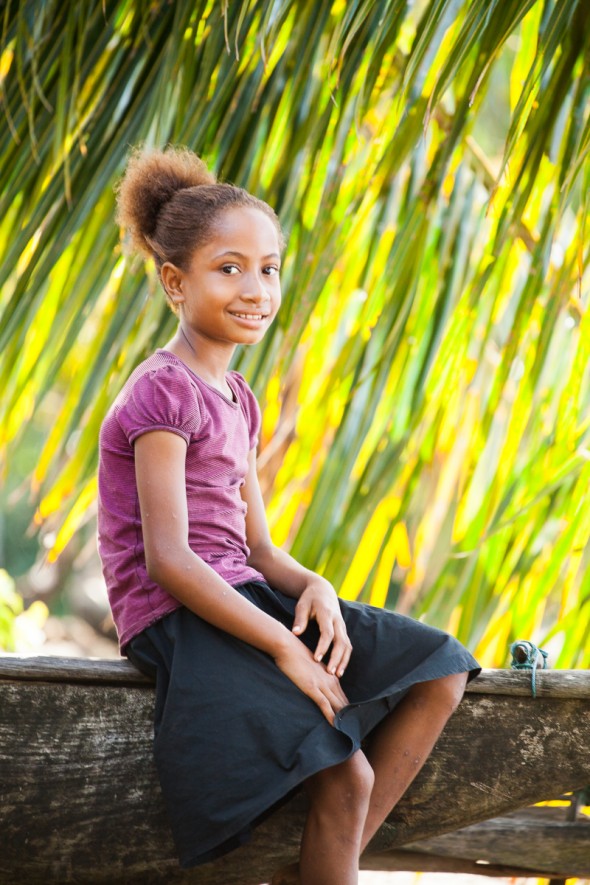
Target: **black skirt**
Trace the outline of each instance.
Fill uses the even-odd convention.
[[[254,825],[313,773],[345,761],[414,684],[468,670],[471,679],[480,671],[476,660],[454,637],[410,618],[367,605],[339,601],[354,652],[340,684],[351,703],[339,712],[332,727],[312,700],[300,691],[278,668],[269,655],[211,625],[182,606],[132,639],[125,652],[135,665],[156,680],[154,757],[181,866],[186,868],[213,860],[247,840]],[[296,601],[256,580],[236,588],[253,603],[291,629]],[[300,639],[314,651],[320,634],[312,621]]]

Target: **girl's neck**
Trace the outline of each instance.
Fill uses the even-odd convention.
[[[180,323],[173,338],[165,345],[164,349],[174,353],[200,377],[208,383],[227,394],[228,388],[225,378],[235,347],[216,347],[211,341],[211,346],[198,345],[191,338]]]

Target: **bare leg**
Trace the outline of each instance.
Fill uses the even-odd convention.
[[[271,885],[357,885],[359,856],[423,765],[446,723],[460,702],[468,674],[462,673],[415,685],[398,706],[374,731],[365,757],[360,751],[341,765],[320,772],[306,782],[311,805],[302,840],[300,865],[293,865],[276,873]]]
[[[303,885],[357,885],[361,841],[374,780],[372,770],[363,753],[358,750],[352,757],[339,765],[323,770],[307,780],[305,785],[310,801],[310,806],[302,838],[299,867],[290,867],[278,872],[272,880],[273,885],[292,885],[299,882]]]
[[[414,685],[398,706],[374,731],[367,752],[367,757],[374,772],[375,779],[361,843],[361,851],[363,850],[411,783],[426,760],[446,723],[461,700],[467,679],[467,673],[461,673]]]

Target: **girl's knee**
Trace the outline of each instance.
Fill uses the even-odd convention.
[[[341,764],[320,772],[308,781],[308,793],[313,805],[329,808],[331,813],[342,811],[348,816],[357,809],[363,816],[368,806],[374,783],[374,772],[364,753],[357,751],[353,756]]]
[[[368,806],[374,783],[374,772],[363,751],[358,751],[338,768],[337,780],[334,786],[339,801],[348,809],[356,808],[361,809]]]
[[[415,705],[421,707],[434,705],[443,709],[450,715],[456,710],[464,694],[468,674],[464,672],[417,684],[411,690],[410,695]]]
[[[442,687],[445,698],[453,713],[456,710],[463,697],[467,681],[468,673],[464,672],[445,677],[440,681],[443,683]]]
[[[375,778],[373,769],[363,751],[357,751],[348,761],[351,763],[350,784],[352,791],[359,801],[369,801],[373,789]]]

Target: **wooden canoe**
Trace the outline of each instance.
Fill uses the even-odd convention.
[[[151,754],[153,686],[127,662],[0,656],[0,885],[71,883],[122,885],[161,883],[201,883],[205,885],[257,885],[268,880],[273,870],[295,858],[305,811],[304,797],[296,796],[258,828],[252,842],[218,861],[191,871],[182,871],[175,860]],[[419,869],[415,855],[433,838],[590,785],[590,671],[537,671],[537,699],[531,696],[530,673],[488,669],[472,684],[420,775],[377,835],[363,859],[364,868]],[[534,869],[555,871],[551,858],[543,867],[542,845],[536,848]],[[567,875],[589,874],[574,858]],[[522,875],[532,868],[523,851],[521,863],[515,865]],[[442,853],[435,845],[429,856]]]

